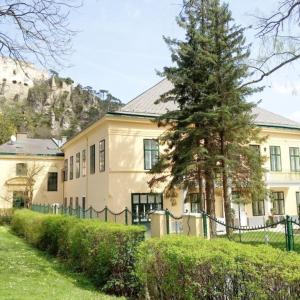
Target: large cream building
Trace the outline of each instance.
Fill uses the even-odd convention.
[[[91,206],[100,211],[106,206],[114,212],[120,212],[126,207],[133,212],[132,222],[147,222],[147,211],[154,208],[167,208],[175,215],[181,215],[185,210],[196,211],[199,207],[196,195],[179,192],[175,203],[164,194],[164,185],[151,190],[147,184],[151,177],[149,172],[161,150],[157,141],[165,129],[157,127],[154,121],[156,117],[168,110],[176,108],[175,103],[166,103],[154,104],[158,97],[172,88],[170,81],[164,80],[131,101],[118,112],[109,113],[65,143],[62,147],[64,154],[64,168],[62,164],[61,157],[57,158],[57,167],[64,171],[64,182],[58,180],[60,202],[74,207],[79,206],[86,209]],[[300,196],[300,124],[257,107],[253,113],[256,117],[255,123],[261,128],[261,135],[268,137],[262,145],[255,145],[262,155],[266,157],[265,169],[269,170],[265,174],[266,185],[272,191],[272,197],[267,199],[257,199],[251,203],[245,204],[233,204],[233,209],[240,214],[242,225],[255,225],[262,224],[271,213],[277,218],[287,214],[295,217],[299,214]],[[216,208],[217,216],[222,218],[224,209],[220,194],[217,198]],[[0,182],[0,189],[4,189],[2,183],[8,179],[6,174],[4,179]],[[40,201],[55,201],[50,199],[36,197]]]

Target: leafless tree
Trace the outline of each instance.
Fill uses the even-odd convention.
[[[37,176],[38,176],[43,169],[43,166],[38,164],[34,162],[33,164],[28,167],[26,175],[24,178],[25,178],[25,191],[27,194],[26,202],[24,207],[31,208],[33,201],[33,197],[35,186]]]
[[[258,59],[254,60],[250,67],[252,67],[253,71],[254,79],[244,84],[243,86],[260,82],[264,79],[285,66],[294,62],[300,58],[300,0],[283,0],[277,2],[277,6],[273,12],[266,16],[257,17],[258,21],[258,25],[256,27],[256,36],[262,43],[260,50],[260,55]]]
[[[0,56],[4,56],[12,58],[17,62],[31,61],[34,60],[44,66],[57,65],[62,65],[64,60],[72,49],[71,40],[75,33],[70,27],[69,20],[69,16],[72,10],[81,4],[80,0],[0,0]]]

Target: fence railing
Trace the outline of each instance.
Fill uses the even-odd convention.
[[[79,206],[76,209],[70,206],[66,207],[62,205],[52,204],[54,205],[46,204],[33,204],[31,208],[34,211],[42,213],[57,214],[75,216],[79,218],[88,219],[98,219],[105,222],[110,222],[128,225],[132,224],[132,213],[126,206],[124,210],[117,213],[114,212],[107,207],[105,207],[101,210],[95,210],[92,206],[87,209],[85,209]]]
[[[203,229],[203,233],[204,237],[210,236],[212,238],[226,238],[235,242],[244,243],[255,245],[263,244],[272,246],[283,250],[300,252],[300,220],[291,218],[290,216],[285,216],[280,221],[265,225],[259,226],[237,226],[225,223],[219,219],[212,216],[201,210],[200,214],[202,221],[200,225]],[[167,210],[165,210],[166,234],[182,234],[183,232],[182,228],[183,216],[177,217]],[[185,219],[189,222],[189,218]]]

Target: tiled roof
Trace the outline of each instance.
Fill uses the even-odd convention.
[[[166,79],[164,79],[154,86],[138,96],[129,102],[123,107],[121,108],[120,112],[126,114],[158,116],[168,111],[177,109],[176,103],[170,102],[155,104],[155,101],[158,100],[161,95],[171,90],[173,86],[171,82]],[[254,108],[253,113],[255,116],[255,121],[257,125],[266,126],[273,126],[280,127],[293,128],[300,129],[300,124],[294,121],[261,108],[257,107],[258,108]]]
[[[31,155],[52,156],[63,156],[63,151],[62,153],[52,139],[37,139],[27,138],[23,138],[12,143],[11,141],[0,145],[0,154],[23,155]]]

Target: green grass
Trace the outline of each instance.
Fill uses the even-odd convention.
[[[285,234],[281,232],[275,232],[269,231],[265,232],[261,231],[250,231],[248,232],[242,232],[241,235],[235,233],[231,239],[237,242],[240,242],[248,244],[255,245],[267,244],[273,247],[278,248],[282,250],[286,250],[286,247]],[[300,253],[300,234],[296,233],[298,234],[294,234],[294,250],[299,253]]]
[[[95,290],[95,288],[83,275],[69,272],[57,259],[47,256],[44,253],[33,248],[24,241],[10,233],[8,227],[0,227],[0,299],[11,300],[30,300],[41,299],[62,300],[66,299],[71,300],[81,299],[79,300],[98,299],[108,300],[117,299],[123,299],[105,295]]]

